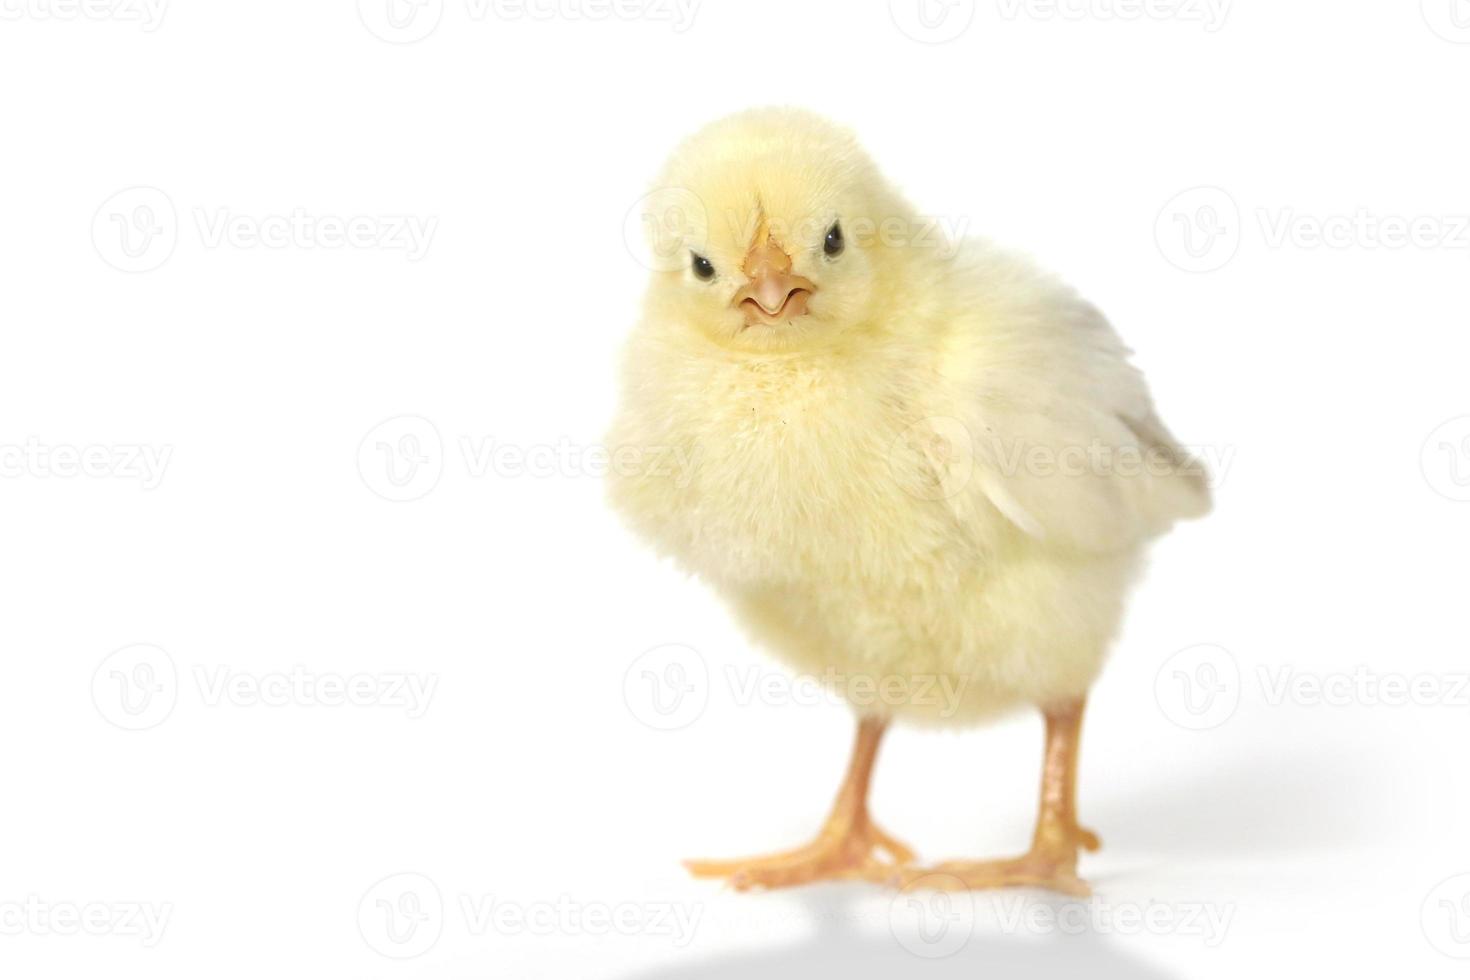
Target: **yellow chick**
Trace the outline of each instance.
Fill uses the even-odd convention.
[[[1083,704],[1115,633],[1146,544],[1179,519],[1203,515],[1211,506],[1204,473],[1159,422],[1142,376],[1107,320],[1069,288],[1021,258],[980,241],[947,242],[895,192],[849,133],[806,111],[763,108],[714,122],[677,150],[648,200],[655,256],[670,260],[655,271],[627,350],[621,406],[609,444],[625,463],[641,453],[683,453],[690,470],[614,465],[610,480],[611,501],[638,533],[721,593],[755,638],[794,668],[832,683],[858,713],[856,746],[831,816],[813,843],[775,856],[688,864],[695,875],[727,878],[738,888],[784,886],[837,878],[896,882],[935,871],[967,887],[1035,885],[1086,895],[1077,871],[1078,849],[1099,846],[1076,816],[1075,785]],[[1047,724],[1040,811],[1031,849],[1019,858],[918,867],[912,851],[877,827],[867,811],[867,789],[880,738],[891,720],[970,726],[1025,704],[1040,708]]]

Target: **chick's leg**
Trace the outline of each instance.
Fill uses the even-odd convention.
[[[881,882],[898,881],[899,867],[913,861],[913,852],[878,828],[868,815],[867,800],[871,772],[887,721],[867,717],[860,721],[848,771],[827,821],[815,840],[800,848],[771,855],[731,861],[689,861],[685,864],[696,877],[727,878],[736,889],[784,887],[832,879],[862,879]]]
[[[907,875],[911,881],[932,874],[927,883],[943,886],[978,888],[1013,886],[1038,886],[1073,895],[1087,896],[1091,889],[1076,874],[1078,849],[1097,850],[1101,844],[1097,836],[1077,823],[1075,793],[1084,699],[1046,709],[1046,740],[1039,814],[1031,849],[1019,858],[994,861],[956,861],[939,865],[931,871]]]

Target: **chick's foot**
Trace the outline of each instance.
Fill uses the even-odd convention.
[[[696,878],[724,878],[737,890],[787,887],[827,880],[860,880],[897,885],[903,880],[904,870],[914,859],[913,851],[865,819],[855,823],[831,822],[811,844],[796,849],[771,855],[728,861],[686,861],[685,865]]]
[[[1078,846],[1095,851],[1100,843],[1095,834],[1078,826],[1069,840],[1035,844],[1025,855],[1003,860],[945,862],[928,869],[907,869],[903,882],[907,886],[921,883],[930,887],[974,890],[1005,887],[1039,887],[1078,897],[1089,897],[1092,889],[1076,873]]]

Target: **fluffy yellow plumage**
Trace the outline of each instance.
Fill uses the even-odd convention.
[[[1100,666],[1143,544],[1176,520],[1208,509],[1206,487],[1155,417],[1144,383],[1109,324],[1073,292],[1023,261],[980,242],[946,243],[893,192],[849,135],[804,112],[763,110],[719,121],[680,148],[660,182],[681,204],[679,229],[655,215],[663,254],[687,249],[710,259],[718,276],[701,282],[686,261],[655,275],[627,354],[623,407],[612,438],[613,446],[677,447],[694,463],[689,481],[648,474],[615,478],[612,499],[639,532],[722,592],[764,643],[801,670],[849,676],[954,676],[965,688],[956,721],[1019,704],[1039,704],[1084,694]],[[729,301],[742,283],[741,260],[762,221],[790,251],[795,270],[816,283],[807,315],[790,324],[748,326]],[[842,222],[848,248],[834,261],[823,256],[823,236],[834,220]],[[943,705],[878,706],[934,720]]]
[[[622,406],[610,441],[614,447],[677,449],[694,462],[685,478],[624,468],[610,486],[615,505],[638,532],[722,593],[760,642],[800,670],[861,686],[860,715],[967,724],[1013,706],[1079,703],[1100,668],[1146,542],[1180,518],[1203,514],[1210,504],[1202,475],[1157,419],[1142,377],[1107,321],[1073,291],[1022,259],[979,241],[946,242],[893,190],[849,134],[804,111],[758,110],[723,119],[677,150],[651,197],[655,251],[672,261],[655,273],[626,355]],[[780,281],[805,303],[804,315],[770,314],[741,299],[769,269],[750,270],[760,248],[788,262]],[[959,698],[919,697],[939,677]]]

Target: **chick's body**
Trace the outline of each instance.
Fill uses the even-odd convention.
[[[1101,665],[1147,542],[1178,519],[1203,514],[1210,506],[1203,474],[1158,420],[1143,380],[1114,331],[1092,306],[1025,260],[976,240],[950,247],[892,190],[850,135],[807,113],[763,109],[708,126],[675,154],[653,199],[678,205],[648,216],[656,245],[675,260],[656,272],[626,354],[622,406],[610,441],[616,453],[686,460],[684,467],[614,466],[610,489],[615,504],[639,533],[722,593],[754,636],[797,669],[830,681],[846,694],[862,720],[849,774],[824,834],[805,849],[751,862],[691,864],[696,873],[769,886],[856,875],[890,879],[894,868],[873,861],[877,850],[904,864],[913,856],[866,817],[866,784],[882,729],[893,716],[935,723],[969,723],[1016,705],[1035,704],[1046,712],[1048,741],[1042,810],[1032,851],[1016,861],[945,867],[968,886],[1038,883],[1081,894],[1087,887],[1074,874],[1076,850],[1098,842],[1076,822],[1073,799],[1082,702]]]
[[[794,666],[843,684],[861,678],[853,696],[875,711],[938,721],[966,721],[1018,704],[1042,704],[1084,694],[1101,664],[1145,541],[1175,519],[1207,507],[1203,484],[1186,466],[1157,476],[1135,471],[1178,454],[1154,417],[1142,380],[1113,331],[1095,311],[1023,260],[979,243],[968,243],[955,255],[938,246],[913,247],[895,257],[906,270],[875,303],[873,330],[791,349],[728,348],[677,319],[663,319],[655,297],[628,350],[624,404],[613,444],[673,448],[693,463],[683,480],[641,473],[618,479],[613,497],[640,532],[726,595],[752,633]]]

